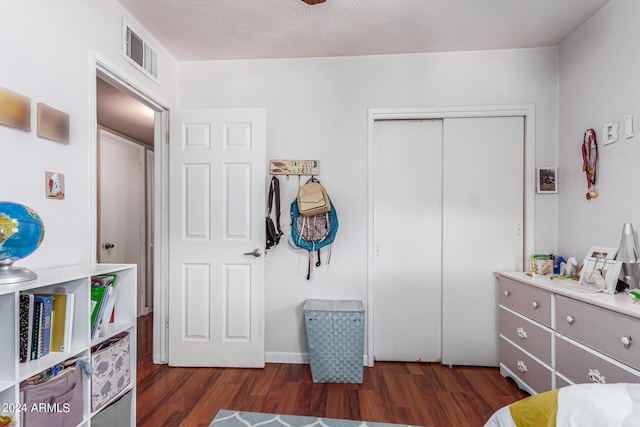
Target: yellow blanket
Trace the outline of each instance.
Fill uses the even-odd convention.
[[[514,422],[517,427],[556,427],[556,416],[558,407],[557,400],[559,389],[556,389],[528,397],[509,405],[509,410]]]

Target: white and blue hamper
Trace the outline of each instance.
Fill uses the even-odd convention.
[[[311,299],[306,301],[303,307],[304,312],[311,371],[313,382],[324,383],[362,383],[363,379],[364,316],[364,309],[361,301],[355,300],[315,300]]]

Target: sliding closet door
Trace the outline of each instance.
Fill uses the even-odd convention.
[[[437,120],[399,121],[376,121],[374,125],[373,165],[374,169],[373,191],[374,253],[373,278],[374,331],[373,342],[375,360],[410,361],[438,361],[441,356],[441,250],[442,120]]]
[[[523,252],[523,173],[524,117],[501,117],[497,118],[457,118],[444,120],[443,173],[443,323],[442,327],[443,345],[443,364],[498,366],[497,292],[493,272],[501,270],[519,270]]]

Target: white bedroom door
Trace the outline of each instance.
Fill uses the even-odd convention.
[[[374,306],[374,360],[409,361],[439,361],[441,356],[441,253],[442,228],[441,224],[442,172],[442,120],[393,120],[374,122],[374,180],[373,184],[374,234],[373,296]]]
[[[192,110],[175,110],[171,112],[169,205],[169,366],[264,367],[264,239],[266,114],[264,109]]]

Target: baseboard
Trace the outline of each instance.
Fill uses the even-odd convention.
[[[298,364],[310,364],[309,353],[299,353],[277,352],[265,352],[265,363],[275,363]],[[367,355],[363,355],[363,366],[369,366],[368,359]]]
[[[278,352],[265,352],[265,363],[275,363],[298,364],[309,364],[309,357],[308,353],[300,353]]]

